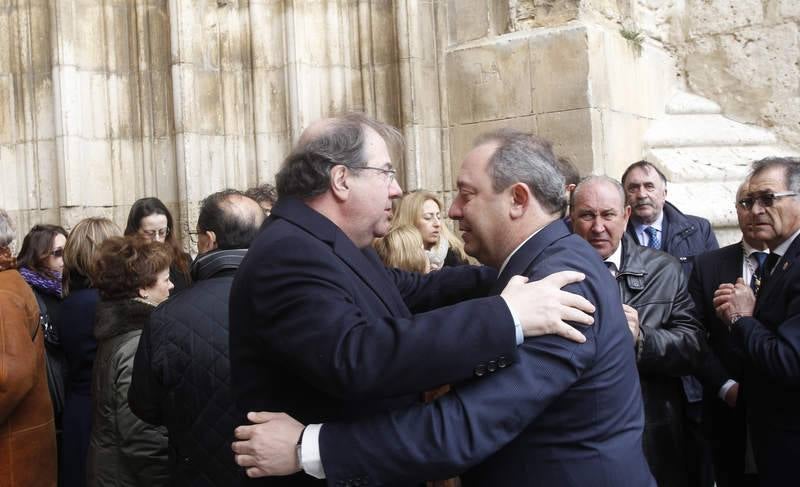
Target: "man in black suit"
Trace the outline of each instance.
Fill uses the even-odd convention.
[[[261,232],[252,243],[234,279],[230,296],[230,358],[233,393],[243,422],[247,411],[287,411],[305,422],[348,421],[417,403],[421,392],[445,384],[491,375],[514,362],[524,335],[557,331],[583,342],[583,335],[562,319],[590,322],[592,318],[559,303],[563,301],[593,311],[592,305],[583,298],[563,291],[550,282],[525,284],[522,278],[515,279],[493,296],[485,296],[496,283],[496,271],[485,267],[459,266],[424,275],[385,268],[370,244],[388,231],[392,200],[402,195],[386,140],[399,135],[396,130],[357,113],[315,124],[300,146],[288,157],[276,178],[279,198]],[[263,479],[252,482],[293,485],[322,483],[310,476],[302,475],[281,479]],[[320,432],[310,426],[303,438],[305,445]],[[300,437],[299,430],[292,440],[294,445]]]
[[[763,278],[763,267],[768,251],[765,243],[755,238],[750,211],[736,202],[738,223],[742,233],[742,241],[696,257],[689,283],[689,291],[694,301],[697,317],[706,328],[708,345],[704,350],[696,374],[704,386],[704,424],[711,440],[715,478],[718,487],[743,487],[757,484],[757,478],[752,474],[746,474],[746,438],[745,405],[739,388],[744,375],[745,359],[740,348],[736,346],[728,326],[717,317],[713,303],[714,293],[722,283],[734,283],[740,276],[756,292]],[[748,179],[739,188],[736,195],[737,202],[743,199],[748,191]]]
[[[797,462],[800,457],[800,243],[800,229],[800,158],[765,158],[754,163],[746,196],[738,203],[751,211],[754,238],[765,241],[770,250],[757,300],[748,284],[740,277],[735,284],[722,284],[715,294],[714,303],[718,316],[730,326],[736,343],[743,349],[747,360],[742,388],[748,406],[747,419],[761,486],[783,486],[795,483]]]
[[[495,370],[490,379],[465,381],[432,403],[402,408],[354,422],[333,422],[322,425],[313,449],[321,454],[313,458],[305,457],[306,434],[296,456],[293,441],[304,426],[285,415],[264,413],[259,425],[237,428],[236,455],[254,470],[248,473],[283,475],[321,463],[330,485],[382,485],[448,477],[468,469],[462,476],[463,485],[502,486],[616,487],[622,485],[655,486],[642,451],[643,412],[632,339],[613,279],[593,248],[579,237],[570,233],[560,216],[564,203],[564,180],[557,169],[549,142],[508,129],[481,136],[465,159],[458,174],[458,193],[448,213],[460,222],[467,253],[501,272],[490,294],[498,293],[517,273],[536,279],[557,271],[581,269],[586,275],[586,280],[569,288],[596,304],[595,325],[581,328],[588,341],[580,344],[549,335],[527,340],[519,349],[519,362],[502,369],[487,364],[487,371]]]

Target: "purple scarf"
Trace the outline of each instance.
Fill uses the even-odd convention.
[[[53,277],[48,277],[38,273],[26,267],[20,267],[18,270],[26,282],[35,289],[45,293],[62,298],[62,294],[61,273],[53,273]]]

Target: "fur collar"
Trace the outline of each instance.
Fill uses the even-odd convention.
[[[150,315],[155,308],[153,306],[131,299],[120,299],[118,300],[100,301],[97,306],[94,328],[94,332],[95,338],[99,341],[114,337],[135,330],[141,330],[147,322]]]

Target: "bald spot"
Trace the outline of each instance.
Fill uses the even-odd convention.
[[[220,204],[220,208],[225,214],[230,216],[241,222],[252,222],[256,228],[260,227],[265,218],[264,212],[260,205],[255,200],[242,195],[234,194],[226,197]]]

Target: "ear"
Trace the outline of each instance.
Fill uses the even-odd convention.
[[[511,203],[510,212],[510,216],[513,218],[518,218],[524,215],[527,210],[531,200],[532,196],[527,185],[523,183],[515,183],[510,188]]]
[[[331,168],[330,175],[330,186],[333,196],[338,199],[344,201],[348,199],[349,195],[349,190],[348,171],[346,167],[342,165],[336,165]]]
[[[630,205],[624,205],[623,213],[624,217],[625,225],[627,228],[627,224],[632,211],[632,209]]]
[[[213,250],[219,247],[218,246],[216,235],[214,231],[208,230],[204,232],[209,241],[209,245],[210,249],[208,250]]]
[[[149,294],[147,291],[147,289],[141,288],[136,292],[138,292],[138,296],[143,299],[149,299]]]

